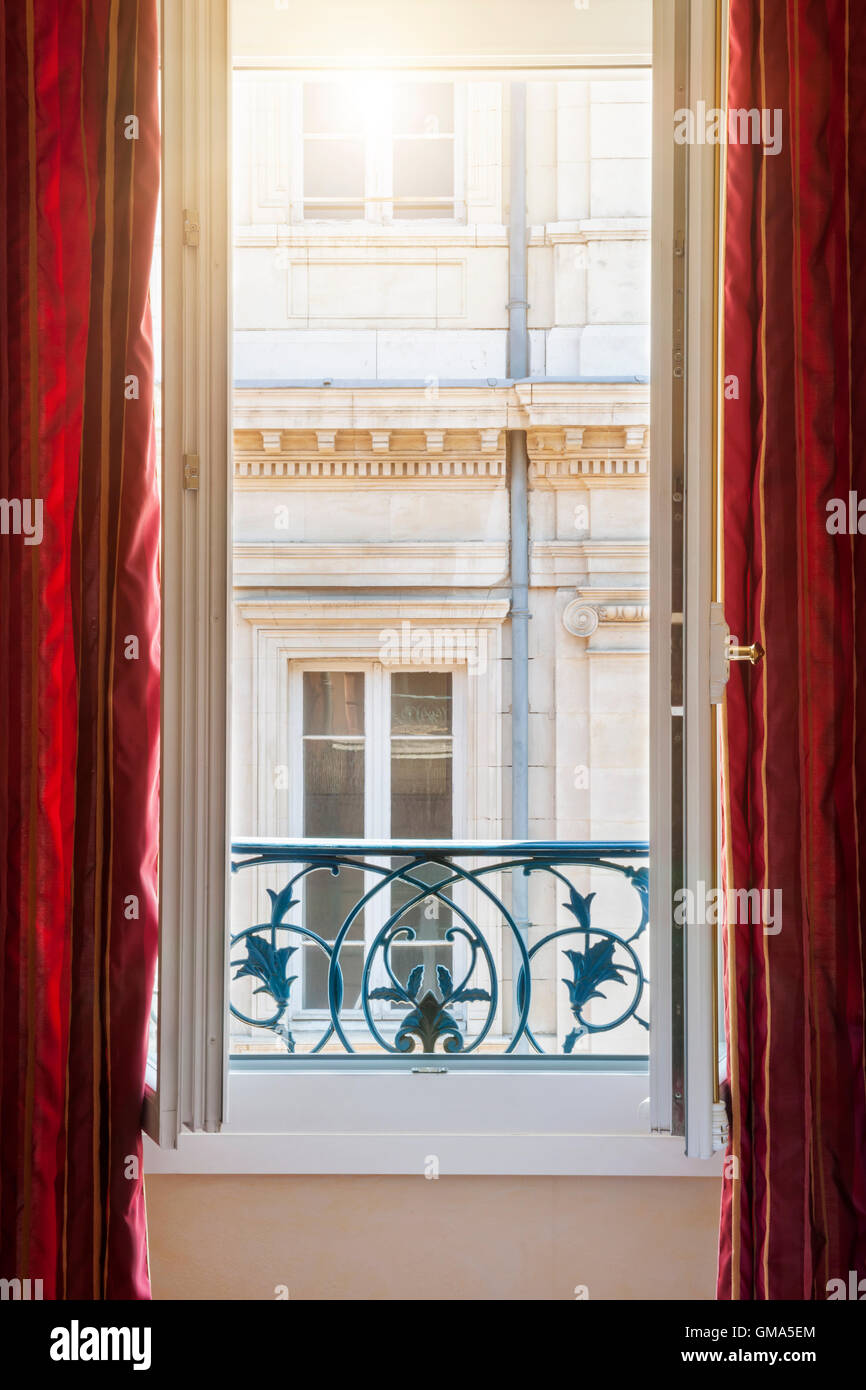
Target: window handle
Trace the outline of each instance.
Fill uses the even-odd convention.
[[[754,642],[748,646],[738,644],[736,637],[730,636],[728,640],[727,651],[727,660],[742,661],[748,661],[753,665],[761,661],[765,654],[765,650],[760,643]]]
[[[738,638],[730,633],[724,617],[723,604],[713,602],[710,606],[710,703],[721,704],[729,677],[730,661],[747,661],[754,666],[763,659],[765,652],[761,644],[754,642],[749,645],[741,645]]]

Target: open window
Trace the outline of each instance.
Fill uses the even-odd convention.
[[[165,122],[180,138],[165,154],[164,380],[177,383],[164,402],[166,642],[160,1053],[150,1132],[178,1152],[163,1163],[199,1162],[196,1131],[221,1131],[233,1156],[208,1163],[413,1172],[426,1141],[447,1136],[459,1171],[481,1171],[498,1143],[507,1171],[680,1171],[683,1133],[694,1158],[713,1153],[713,943],[709,932],[676,933],[671,902],[687,875],[714,879],[708,635],[711,596],[715,151],[674,144],[673,110],[714,90],[716,32],[687,0],[628,0],[588,9],[547,6],[544,52],[528,11],[512,5],[479,35],[476,11],[406,36],[404,18],[362,5],[367,38],[322,31],[322,5],[305,28],[268,3],[183,0],[165,18]],[[616,1153],[588,1136],[617,1136]]]

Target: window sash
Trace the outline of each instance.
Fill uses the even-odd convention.
[[[447,132],[406,134],[394,132],[390,88],[384,85],[378,96],[379,106],[375,116],[366,121],[361,136],[357,129],[344,132],[307,131],[304,122],[303,91],[313,83],[298,79],[299,98],[293,104],[294,117],[292,145],[294,161],[300,169],[296,181],[297,193],[292,200],[293,220],[307,221],[316,220],[316,210],[342,209],[348,214],[332,220],[349,222],[354,211],[366,222],[385,223],[419,220],[415,218],[401,218],[400,210],[428,209],[432,219],[438,222],[452,222],[460,219],[462,177],[461,166],[465,144],[465,83],[448,81],[453,89],[454,130]],[[395,147],[399,141],[447,142],[453,147],[452,187],[448,194],[395,195],[393,178]],[[340,141],[364,141],[364,194],[350,196],[307,193],[307,145]],[[426,80],[420,72],[416,77],[420,84]]]

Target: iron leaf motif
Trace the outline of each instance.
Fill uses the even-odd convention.
[[[564,1052],[570,1055],[577,1040],[589,1031],[580,1015],[581,1008],[595,997],[604,997],[601,987],[606,982],[625,984],[625,980],[613,960],[615,943],[613,939],[604,939],[582,952],[570,950],[562,952],[571,962],[574,977],[572,981],[562,978],[568,990],[571,1009],[578,1027],[569,1033],[564,1042]]]
[[[277,893],[270,889],[266,890],[271,900],[272,907],[271,916],[271,924],[275,926],[280,925],[288,912],[300,901],[292,896],[292,885],[290,884]]]
[[[570,903],[563,904],[576,918],[581,928],[588,931],[590,927],[590,918],[591,904],[596,895],[595,891],[586,895],[582,895],[572,886],[570,890]]]
[[[282,1011],[289,1003],[291,987],[297,976],[287,976],[288,961],[298,948],[290,946],[277,948],[264,938],[252,935],[246,937],[247,959],[238,964],[235,980],[248,976],[261,980],[261,984],[253,993],[269,993]]]
[[[613,940],[605,939],[588,948],[583,952],[569,950],[562,952],[571,962],[574,975],[573,981],[563,980],[568,989],[572,1012],[579,1010],[592,998],[604,997],[600,986],[606,982],[626,983],[613,959],[615,944]]]
[[[489,1002],[490,994],[482,989],[455,989],[451,973],[443,964],[437,964],[436,973],[441,999],[428,989],[420,1000],[418,994],[423,979],[424,965],[417,965],[412,969],[407,979],[404,993],[394,987],[380,987],[370,991],[369,997],[405,1004],[410,1001],[414,1006],[403,1020],[394,1040],[398,1051],[411,1052],[415,1050],[415,1034],[420,1041],[422,1052],[434,1052],[438,1039],[443,1038],[445,1052],[455,1052],[462,1049],[463,1039],[458,1022],[448,1010],[448,1006],[456,1002],[476,1000]]]

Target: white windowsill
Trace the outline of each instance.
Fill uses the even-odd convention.
[[[617,1135],[423,1134],[237,1134],[226,1132],[217,1135],[182,1133],[176,1150],[162,1149],[144,1136],[144,1174],[422,1175],[429,1155],[437,1156],[441,1175],[498,1176],[721,1177],[723,1164],[722,1153],[705,1160],[686,1158],[682,1140],[663,1135]]]
[[[686,1158],[683,1139],[648,1132],[647,1074],[474,1072],[420,1075],[409,1072],[270,1072],[264,1070],[233,1073],[230,1081],[229,1120],[220,1133],[181,1133],[177,1149],[161,1149],[145,1138],[145,1173],[261,1174],[423,1174],[430,1155],[438,1159],[440,1174],[490,1176],[720,1176],[723,1155],[705,1161]]]

